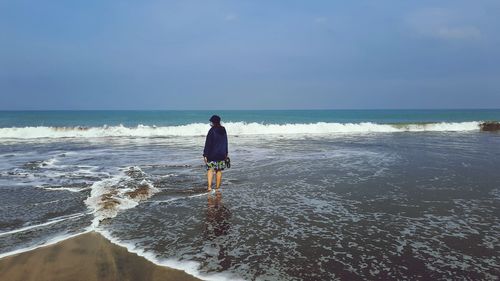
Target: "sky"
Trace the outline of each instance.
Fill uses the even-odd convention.
[[[110,1],[94,0],[78,1],[0,0],[0,110],[145,109],[369,109],[500,108],[500,0],[481,0],[403,1],[399,0],[315,1],[296,0],[170,1]]]

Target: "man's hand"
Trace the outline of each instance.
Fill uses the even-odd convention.
[[[204,157],[204,161],[206,165],[208,162],[208,161],[207,157]]]

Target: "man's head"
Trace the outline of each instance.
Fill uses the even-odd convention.
[[[221,119],[218,115],[214,115],[208,120],[214,124],[212,125],[220,125]]]

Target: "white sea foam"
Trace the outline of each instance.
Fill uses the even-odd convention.
[[[153,263],[157,265],[170,267],[176,269],[181,270],[193,276],[203,280],[212,281],[239,281],[244,279],[229,273],[211,273],[209,274],[200,272],[197,268],[200,268],[200,264],[196,262],[192,261],[181,261],[173,259],[161,259],[157,257],[157,255],[151,252],[147,252],[133,244],[124,242],[112,236],[110,232],[100,227],[97,227],[91,230],[98,232],[111,242],[122,247],[126,248],[130,253],[134,253],[140,256],[145,258]]]
[[[92,188],[90,187],[77,188],[67,187],[52,187],[36,186],[45,190],[52,191],[62,191],[79,192],[86,190],[88,190]]]
[[[115,217],[119,211],[132,208],[138,205],[140,201],[147,199],[159,190],[145,179],[141,179],[133,178],[135,174],[143,175],[144,174],[139,167],[129,167],[127,170],[113,177],[96,182],[91,187],[91,194],[85,201],[86,205],[93,211],[95,217],[93,221],[92,226],[96,227],[102,220]]]
[[[269,124],[238,122],[230,122],[224,123],[229,135],[282,135],[305,134],[333,134],[344,133],[397,132],[446,131],[479,131],[480,127],[481,121],[448,123],[406,124],[399,125],[389,124],[380,124],[368,122],[358,123],[332,123],[322,122],[303,124]],[[208,124],[200,123],[193,123],[186,125],[158,127],[154,126],[138,125],[137,127],[113,126],[91,127],[87,128],[77,127],[47,127],[43,126],[35,127],[18,127],[0,128],[0,140],[5,139],[25,139],[48,138],[90,138],[113,137],[158,137],[181,136],[202,136],[206,134],[209,128]]]
[[[39,166],[47,168],[48,167],[53,167],[59,160],[55,158],[53,158],[46,160],[42,161],[41,165]]]
[[[22,232],[36,228],[53,224],[71,219],[77,218],[86,215],[85,213],[77,213],[79,214],[75,214],[64,216],[57,218],[51,220],[44,223],[29,226],[5,232],[0,233],[0,237],[3,236],[12,234]]]
[[[86,230],[86,231],[74,234],[70,234],[58,236],[52,238],[48,240],[44,243],[39,245],[34,246],[15,250],[9,252],[1,253],[0,254],[0,259],[8,256],[15,255],[21,253],[26,252],[37,249],[43,247],[49,246],[57,243],[80,235],[86,233],[90,232],[92,230]]]
[[[205,192],[203,193],[192,195],[181,197],[177,197],[171,198],[164,200],[160,200],[148,201],[149,203],[154,204],[168,203],[180,200],[195,198],[205,196],[210,193],[209,192]],[[215,190],[212,190],[212,192],[215,192]]]
[[[153,253],[144,251],[144,250],[131,243],[125,243],[115,238],[107,231],[99,227],[91,226],[84,231],[74,234],[62,235],[54,237],[41,244],[34,246],[18,249],[8,252],[0,253],[0,259],[6,257],[52,245],[65,240],[70,239],[89,232],[95,231],[101,234],[113,244],[126,248],[130,253],[134,253],[142,257],[159,266],[164,266],[184,271],[186,273],[203,280],[212,281],[243,281],[244,279],[229,273],[212,273],[210,274],[202,273],[197,269],[200,267],[199,263],[191,261],[180,261],[173,259],[160,259]]]

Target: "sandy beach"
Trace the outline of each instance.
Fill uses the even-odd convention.
[[[113,244],[98,233],[91,232],[48,246],[0,259],[0,280],[19,281],[35,280],[39,281],[70,280],[75,281],[80,280],[84,281],[103,280],[131,281],[144,280],[176,280],[181,281],[200,280],[181,271],[161,266],[157,266],[144,258],[129,252],[124,248]]]

